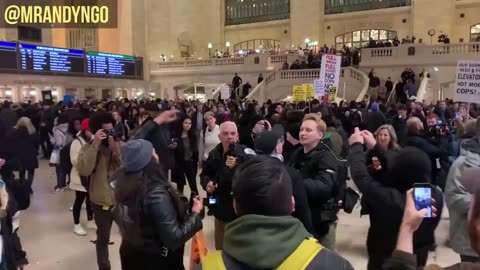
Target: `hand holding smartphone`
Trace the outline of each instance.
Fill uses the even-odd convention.
[[[427,209],[427,214],[426,212],[425,218],[432,218],[432,188],[430,184],[421,183],[417,183],[415,184],[414,185],[414,196],[415,206],[417,210]]]

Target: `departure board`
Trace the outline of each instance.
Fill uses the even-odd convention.
[[[0,41],[0,70],[13,71],[17,71],[18,67],[17,56],[17,44],[14,42],[8,42]]]
[[[97,52],[86,52],[87,66],[87,74],[92,75],[104,77],[135,78],[139,77],[136,71],[136,59],[134,56],[113,54]]]
[[[50,47],[37,45],[25,44],[19,44],[20,64],[21,71],[41,72],[59,74],[81,74],[85,72],[84,50],[80,50],[63,48]]]

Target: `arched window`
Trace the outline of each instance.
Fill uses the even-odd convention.
[[[473,42],[480,42],[480,23],[475,25],[474,24],[471,28],[470,33],[470,41]]]
[[[409,6],[411,5],[411,0],[350,0],[325,0],[325,14],[334,14],[352,12],[367,10],[379,9]]]
[[[267,21],[287,19],[289,18],[289,13],[290,9],[289,0],[225,0],[225,25],[232,25],[250,23]]]
[[[370,39],[377,41],[382,41],[384,42],[388,40],[392,40],[397,36],[397,32],[388,30],[380,29],[368,29],[364,30],[359,30],[352,32],[347,33],[340,35],[335,38],[336,49],[340,51],[344,45],[348,47],[357,48],[366,47]]]

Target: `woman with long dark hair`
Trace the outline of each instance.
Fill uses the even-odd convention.
[[[192,128],[192,119],[187,116],[183,120],[178,132],[177,146],[174,153],[175,163],[175,167],[172,174],[172,181],[177,184],[177,189],[181,195],[183,194],[186,183],[185,179],[186,179],[193,194],[198,195],[198,191],[196,179],[198,164],[198,147],[195,132]]]
[[[115,220],[119,226],[122,236],[120,251],[122,270],[128,270],[185,269],[183,263],[184,245],[193,235],[202,229],[202,222],[199,214],[203,207],[200,199],[197,195],[193,200],[193,205],[189,214],[187,204],[170,184],[156,153],[151,143],[145,140],[133,140],[128,142],[121,147],[121,152],[123,167],[112,176],[110,185],[114,188],[116,204],[114,211]]]

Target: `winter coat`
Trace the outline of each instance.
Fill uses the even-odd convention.
[[[364,199],[369,211],[370,225],[367,238],[367,250],[369,258],[369,264],[379,270],[387,258],[391,256],[396,244],[400,226],[402,221],[406,197],[405,192],[401,192],[398,188],[392,187],[392,183],[385,184],[374,180],[369,174],[366,164],[366,155],[363,150],[363,145],[359,144],[355,144],[351,146],[351,152],[349,158],[352,178],[359,190],[363,195]],[[438,217],[425,220],[414,235],[414,250],[417,252],[423,252],[434,244],[434,231],[439,222],[439,218],[443,208],[443,200],[441,191],[432,187],[432,196],[437,202],[437,211]]]
[[[335,200],[338,192],[337,188],[339,184],[337,178],[340,167],[340,162],[328,146],[321,141],[315,148],[308,153],[304,153],[304,148],[299,148],[292,156],[289,164],[301,172],[310,206],[312,213],[312,219],[314,227],[318,236],[321,237],[327,234],[329,229],[329,225],[337,220],[338,205]]]
[[[247,157],[247,153],[245,151],[246,147],[240,144],[236,144],[235,155],[237,158],[237,166],[232,169],[228,168],[225,163],[226,159],[224,152],[223,145],[220,143],[211,151],[208,158],[204,163],[201,175],[202,183],[201,183],[204,189],[210,180],[217,184],[217,188],[213,194],[217,201],[216,205],[212,208],[215,218],[226,223],[233,221],[236,217],[233,207],[232,184],[233,176],[236,169]]]
[[[9,142],[15,147],[12,147],[15,162],[12,169],[15,170],[33,170],[39,167],[38,159],[39,139],[37,134],[29,134],[25,128],[21,128],[19,129],[14,129],[9,136],[10,137]]]
[[[480,145],[478,142],[478,137],[464,142],[461,147],[461,153],[451,167],[447,179],[445,190],[445,197],[450,217],[450,244],[452,249],[457,253],[461,255],[477,257],[480,255],[472,249],[469,235],[468,222],[468,213],[473,197],[460,182],[463,172],[466,167],[480,167]]]
[[[70,147],[70,159],[72,164],[72,168],[70,174],[70,183],[69,185],[70,189],[75,190],[73,191],[87,192],[81,181],[80,175],[77,168],[78,159],[80,151],[83,145],[86,145],[87,143],[80,135],[80,133],[77,134],[77,139],[75,139],[72,143]]]

